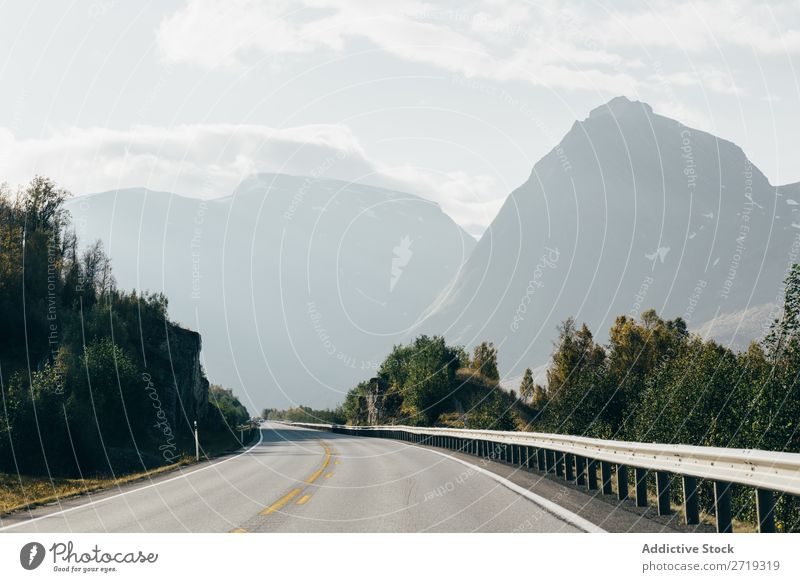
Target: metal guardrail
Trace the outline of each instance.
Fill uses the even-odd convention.
[[[699,524],[698,479],[711,480],[713,484],[717,532],[732,532],[730,484],[743,485],[755,489],[758,528],[760,532],[775,532],[775,492],[800,496],[800,454],[768,451],[604,440],[555,434],[503,431],[395,426],[376,426],[360,427],[313,423],[286,423],[295,426],[343,434],[389,438],[450,449],[480,456],[494,458],[530,469],[535,468],[606,494],[612,494],[612,471],[615,471],[618,499],[623,500],[629,497],[629,470],[634,469],[635,502],[638,507],[647,507],[647,473],[655,472],[657,507],[659,515],[670,515],[670,487],[673,475],[681,477],[684,496],[684,515],[687,526]]]

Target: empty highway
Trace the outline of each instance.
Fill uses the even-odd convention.
[[[155,479],[7,516],[0,521],[0,531],[19,532],[471,532],[558,532],[597,531],[579,517],[531,500],[530,493],[514,490],[475,464],[471,464],[434,450],[398,441],[348,436],[302,429],[275,423],[264,423],[257,443],[240,453],[190,467]]]

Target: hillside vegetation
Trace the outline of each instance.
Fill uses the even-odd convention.
[[[534,411],[513,394],[500,388],[496,349],[489,342],[477,345],[471,358],[462,346],[448,346],[442,337],[422,335],[409,345],[397,345],[381,364],[376,377],[360,383],[348,392],[339,412],[348,423],[356,425],[389,423],[425,426],[445,426],[510,430],[524,427]]]
[[[140,471],[176,462],[193,449],[192,425],[197,419],[202,436],[216,439],[229,434],[231,443],[236,442],[228,427],[248,420],[247,411],[231,393],[217,387],[211,390],[200,365],[200,336],[169,321],[165,295],[122,291],[116,287],[110,263],[99,242],[80,252],[76,230],[63,206],[69,194],[48,179],[37,177],[26,187],[12,193],[5,185],[0,191],[0,389],[0,470],[16,474],[79,477]]]
[[[544,385],[535,385],[530,368],[526,370],[517,394],[498,387],[497,352],[489,342],[478,345],[471,359],[463,348],[448,346],[442,338],[422,336],[409,345],[396,347],[380,366],[377,376],[350,390],[338,412],[347,423],[359,425],[388,423],[550,432],[608,439],[800,452],[800,284],[800,265],[794,265],[786,277],[783,312],[773,321],[765,338],[742,353],[689,333],[683,319],[664,320],[653,310],[644,311],[638,320],[620,315],[610,330],[608,345],[597,344],[587,326],[568,319],[561,325]],[[779,529],[796,530],[800,525],[800,505],[794,496],[780,496],[776,513]],[[734,506],[738,519],[753,521],[755,512],[752,490],[734,487]],[[706,511],[712,512],[712,483],[701,484],[701,502]],[[681,487],[672,487],[675,502],[681,503]]]

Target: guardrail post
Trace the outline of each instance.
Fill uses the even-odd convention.
[[[555,474],[557,470],[556,467],[556,455],[555,451],[550,450],[546,450],[545,456],[547,469],[547,473]]]
[[[564,457],[565,463],[565,479],[568,481],[573,481],[575,477],[574,466],[575,459],[573,454],[569,453],[565,453]]]
[[[648,507],[647,490],[647,470],[642,468],[636,467],[635,470],[635,474],[636,506],[641,507]]]
[[[715,510],[716,518],[716,528],[718,533],[728,533],[732,532],[732,519],[730,501],[730,483],[718,481],[714,481]]]
[[[575,484],[580,486],[585,484],[586,458],[582,456],[576,455],[575,458]]]
[[[656,481],[657,503],[658,515],[663,516],[671,514],[670,503],[670,476],[667,472],[657,471],[656,474]]]
[[[772,491],[758,488],[756,491],[756,505],[759,528],[759,533],[776,533],[774,516],[775,506],[775,499]]]
[[[564,458],[565,456],[563,452],[558,451],[554,454],[556,455],[555,466],[555,473],[556,477],[564,477]]]
[[[616,475],[617,480],[618,500],[622,501],[628,499],[629,495],[628,474],[628,466],[621,464],[617,464]]]
[[[612,494],[611,467],[611,463],[605,461],[601,461],[601,476],[602,494]]]
[[[693,476],[682,476],[684,496],[685,520],[686,525],[696,525],[700,523],[699,514],[697,478]]]
[[[589,459],[587,465],[587,489],[591,491],[598,489],[597,474],[597,461],[593,459]]]
[[[539,447],[536,451],[537,470],[541,471],[546,472],[546,467],[545,450],[540,448]]]

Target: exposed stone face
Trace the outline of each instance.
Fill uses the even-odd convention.
[[[366,402],[367,424],[372,425],[382,424],[385,417],[384,399],[385,391],[385,387],[380,378],[372,378],[369,383],[369,387],[366,396]]]
[[[159,390],[164,408],[170,423],[176,432],[184,432],[191,431],[194,421],[202,422],[206,419],[208,412],[208,395],[209,383],[203,371],[200,358],[202,343],[200,334],[169,323],[166,337],[158,346],[146,347],[148,354],[148,368],[155,370],[161,383]]]

